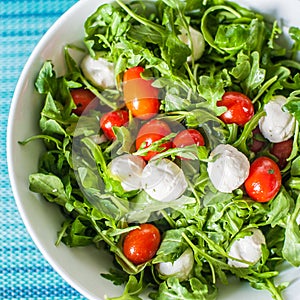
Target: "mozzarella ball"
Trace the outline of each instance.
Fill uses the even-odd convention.
[[[143,170],[145,166],[145,161],[141,157],[130,154],[125,154],[115,158],[108,164],[108,168],[112,177],[120,181],[122,188],[126,191],[131,191],[141,189],[141,178]]]
[[[233,259],[228,259],[228,263],[231,267],[242,268],[246,268],[250,265],[257,263],[260,259],[262,255],[262,251],[261,246],[266,243],[265,238],[261,230],[254,228],[250,229],[252,234],[239,239],[235,240],[231,246],[228,254],[232,257],[238,259],[243,260],[249,262],[249,264],[237,261]]]
[[[181,168],[179,167],[173,162],[167,159],[156,159],[150,160],[144,169],[142,175],[142,186],[146,193],[156,200],[164,202],[168,202],[174,200],[178,198],[183,194],[186,189],[188,185],[184,174]]]
[[[264,106],[264,111],[266,112],[266,116],[262,117],[259,122],[259,127],[262,134],[268,140],[273,143],[277,143],[285,141],[292,137],[294,133],[295,127],[295,118],[288,112],[282,110],[283,106],[286,104],[287,100],[284,96],[280,95],[276,96],[269,102]]]
[[[195,61],[199,59],[203,54],[205,47],[205,42],[202,33],[189,26],[189,34],[188,31],[184,28],[183,27],[180,34],[178,37],[181,41],[191,48],[192,52],[192,53],[187,59],[188,62],[191,62],[193,60]]]
[[[231,145],[220,144],[211,152],[210,157],[213,160],[208,163],[207,171],[210,179],[215,188],[220,192],[229,193],[241,186],[249,175],[250,164],[246,156]]]
[[[181,281],[186,280],[189,276],[189,275],[193,268],[194,263],[194,259],[193,252],[189,247],[188,249],[184,251],[182,255],[176,260],[172,263],[173,262],[163,262],[158,264],[157,269],[160,274],[166,276],[175,276]]]
[[[105,89],[108,88],[114,88],[115,86],[115,80],[114,67],[113,63],[109,62],[105,59],[100,57],[96,60],[91,57],[90,55],[86,55],[83,59],[81,63],[81,68],[84,75],[93,85],[99,88]]]

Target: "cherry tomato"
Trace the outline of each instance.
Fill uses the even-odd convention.
[[[254,108],[252,103],[250,99],[245,95],[239,92],[234,91],[230,91],[224,93],[221,100],[217,102],[217,106],[225,106],[227,109],[227,111],[223,113],[220,117],[221,120],[227,124],[231,124],[234,123],[240,126],[244,125],[251,119],[254,114]]]
[[[194,129],[187,129],[178,133],[176,137],[174,138],[173,143],[173,147],[181,148],[187,146],[195,144],[197,146],[203,146],[205,145],[205,141],[201,133],[198,131]]]
[[[171,130],[167,123],[163,121],[159,120],[153,119],[144,124],[140,129],[137,136],[136,143],[136,149],[138,149],[144,144],[143,148],[146,148],[150,146],[153,142],[158,141],[171,133]],[[146,161],[150,160],[150,159],[160,152],[158,151],[149,151],[146,156],[142,156]],[[165,143],[160,146],[164,148],[164,151],[172,147],[172,142],[170,141]]]
[[[151,85],[153,82],[153,80],[146,80],[142,78],[140,74],[144,71],[144,67],[138,66],[129,69],[125,71],[123,79],[123,84],[124,100],[127,107],[131,112],[133,116],[143,120],[147,120],[151,118],[158,113],[159,109],[160,103],[158,99],[159,90]]]
[[[278,158],[278,162],[277,163],[280,169],[283,169],[287,164],[287,159],[290,155],[292,151],[293,145],[293,141],[294,140],[290,139],[289,140],[278,143],[274,143],[270,151],[272,154]]]
[[[128,123],[129,119],[129,115],[127,111],[123,110],[120,110],[116,111],[112,111],[105,114],[101,117],[100,122],[100,126],[102,130],[106,137],[110,140],[114,140],[116,137],[113,131],[113,127],[119,127],[123,126]]]
[[[271,159],[267,157],[263,156],[253,161],[250,167],[249,175],[244,184],[247,194],[254,200],[258,202],[267,202],[275,197],[280,189],[281,185],[281,175],[280,170],[277,164]]]
[[[144,263],[148,261],[153,258],[157,251],[160,244],[161,238],[159,230],[155,226],[151,224],[141,224],[140,227],[129,232],[126,236],[123,243],[123,252],[126,257],[132,262],[136,265]]]
[[[77,88],[79,89],[74,89],[70,91],[72,97],[75,104],[76,104],[77,108],[72,111],[78,116],[82,114],[84,110],[88,107],[88,109],[95,109],[97,106],[97,101],[93,101],[96,97],[92,92],[86,89],[82,88]]]

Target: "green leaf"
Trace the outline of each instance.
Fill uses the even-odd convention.
[[[252,61],[250,74],[249,75],[241,84],[242,87],[246,95],[247,95],[251,96],[258,87],[264,82],[265,78],[266,70],[262,68],[260,68],[260,56],[259,52],[255,51],[251,53],[251,57]]]
[[[289,33],[291,37],[294,41],[294,43],[292,47],[292,51],[293,55],[292,56],[293,60],[296,60],[297,55],[300,49],[300,29],[296,27],[290,27],[289,29]]]
[[[62,240],[65,244],[71,247],[86,246],[92,244],[93,240],[93,236],[92,236],[87,232],[90,231],[88,226],[84,225],[80,219],[80,217],[77,217],[68,227],[68,228],[65,233],[66,236],[63,237]]]
[[[251,67],[250,60],[248,55],[245,55],[242,51],[238,53],[236,62],[236,66],[230,70],[232,71],[228,72],[236,79],[239,81],[241,81],[245,80],[248,76],[250,72]]]
[[[300,90],[295,90],[297,91],[292,92],[289,97],[287,102],[284,107],[293,115],[294,115],[296,119],[300,124]]]
[[[153,264],[155,264],[161,262],[175,261],[184,251],[188,247],[187,244],[182,237],[182,233],[187,231],[186,230],[185,228],[181,228],[177,229],[173,229],[166,231],[159,249],[158,250],[155,259],[153,260]]]
[[[47,135],[52,135],[59,134],[57,135],[67,136],[66,132],[65,131],[61,125],[55,120],[54,119],[50,119],[43,117],[40,120],[40,127],[43,133]]]
[[[291,175],[294,176],[300,176],[300,157],[297,157],[293,162],[291,168]]]
[[[127,283],[129,278],[129,275],[125,272],[121,270],[114,268],[114,269],[112,268],[108,271],[111,273],[105,274],[101,274],[101,276],[111,281],[116,285],[119,285]]]
[[[232,24],[228,25],[220,25],[218,28],[215,38],[215,44],[221,49],[229,53],[234,53],[245,47],[247,41],[249,36],[249,30],[246,25],[240,24]]]
[[[125,286],[124,291],[122,296],[118,297],[111,298],[107,298],[107,300],[142,300],[142,298],[138,296],[145,288],[143,280],[143,273],[142,273],[139,280],[134,276],[132,275],[130,275],[128,280]]]
[[[270,206],[270,211],[267,212],[268,219],[267,223],[274,227],[277,225],[281,225],[285,223],[288,215],[294,208],[294,204],[293,199],[289,194],[284,188],[282,188],[279,194],[271,201]]]
[[[299,267],[300,265],[300,228],[296,221],[297,218],[300,213],[300,195],[298,195],[298,196],[295,208],[288,221],[287,224],[285,235],[284,245],[282,254],[283,254],[284,259],[285,259],[295,267]]]
[[[183,300],[181,299],[189,300],[211,300],[215,299],[216,295],[216,290],[210,293],[207,285],[202,283],[200,280],[194,277],[190,279],[188,283],[188,288],[186,285],[182,285],[177,278],[169,277],[167,280],[160,284],[158,294],[156,300]]]
[[[45,61],[39,73],[35,83],[37,90],[40,94],[49,94],[47,93],[55,94],[57,89],[57,83],[55,71],[53,70],[53,66],[51,62],[52,61]]]
[[[65,192],[64,186],[61,180],[61,179],[56,176],[52,175],[48,175],[40,173],[30,174],[29,180],[30,186],[29,184],[29,189],[33,192],[39,193],[45,196],[49,200],[53,201],[62,206],[64,206],[67,201],[68,203],[68,199]]]
[[[217,114],[215,115],[220,115],[225,112],[225,108],[221,108],[216,105],[217,101],[221,100],[225,90],[224,91],[225,86],[224,82],[220,76],[219,77],[215,77],[203,75],[199,79],[198,91],[200,96],[204,98],[206,101],[206,105],[209,104],[209,108],[210,108]]]

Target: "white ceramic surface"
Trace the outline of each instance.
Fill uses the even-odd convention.
[[[83,35],[83,22],[104,0],[80,0],[54,24],[37,45],[24,68],[16,88],[10,111],[7,135],[7,154],[10,179],[15,199],[22,218],[33,240],[42,253],[52,266],[64,279],[84,296],[89,299],[104,299],[104,295],[117,296],[122,293],[122,288],[115,286],[98,275],[103,272],[107,272],[110,265],[110,258],[106,253],[100,252],[93,247],[85,248],[69,248],[63,245],[58,247],[54,245],[57,232],[60,228],[62,217],[57,208],[42,199],[28,190],[28,176],[37,170],[38,157],[42,149],[37,143],[31,143],[24,147],[20,146],[17,142],[38,132],[37,124],[41,105],[40,96],[34,91],[34,81],[43,62],[48,59],[52,60],[59,74],[63,74],[63,46],[68,43],[79,42]],[[236,2],[262,12],[272,17],[277,17],[284,21],[285,25],[300,25],[300,0],[240,0]],[[227,286],[221,286],[218,299],[223,300],[236,300],[240,299],[247,300],[258,299],[271,300],[269,293],[252,289],[246,283],[242,284],[234,280]],[[298,300],[300,287],[300,270],[286,268],[278,280],[291,281],[291,285],[284,293],[286,300]]]

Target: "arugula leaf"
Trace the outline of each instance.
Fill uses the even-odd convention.
[[[299,226],[296,222],[296,219],[300,213],[300,195],[298,195],[296,204],[295,208],[288,221],[287,224],[284,243],[283,252],[283,257],[294,266],[299,267],[300,265],[300,231]]]
[[[155,299],[160,300],[179,300],[183,299],[190,300],[211,300],[215,299],[216,295],[216,289],[211,294],[207,285],[202,283],[198,278],[192,277],[188,282],[188,287],[180,283],[178,279],[170,276],[167,280],[160,284],[158,294]]]
[[[298,122],[300,122],[300,90],[297,90],[293,92],[289,95],[288,101],[285,105],[285,107],[290,113],[294,115]]]
[[[116,285],[121,285],[127,283],[129,278],[129,275],[125,272],[116,268],[112,268],[108,271],[111,273],[105,274],[101,274],[101,276],[111,281]]]
[[[278,195],[271,201],[270,206],[270,211],[267,213],[268,219],[267,223],[274,227],[277,225],[281,226],[285,224],[287,216],[289,215],[294,208],[294,203],[293,199],[289,194],[283,187]]]
[[[291,37],[294,41],[294,43],[292,47],[292,59],[294,60],[298,60],[296,59],[298,51],[300,51],[300,37],[299,39],[300,33],[300,29],[295,27],[291,27],[290,29],[289,27],[289,33]]]
[[[181,228],[177,229],[173,229],[166,231],[166,233],[154,260],[153,259],[153,264],[155,264],[161,262],[166,262],[170,261],[173,262],[186,250],[188,246],[186,242],[184,240],[182,236],[182,233],[188,231],[184,228]]]
[[[84,225],[81,219],[81,217],[77,217],[70,225],[66,231],[64,232],[66,236],[63,236],[61,240],[62,240],[62,242],[68,246],[72,247],[85,246],[92,244],[94,236],[93,236],[91,231],[88,226]]]
[[[142,300],[142,298],[138,296],[145,288],[143,280],[143,273],[142,273],[139,280],[134,276],[132,275],[130,275],[128,280],[125,286],[123,295],[119,297],[109,298],[106,299],[109,300]]]
[[[30,185],[29,186],[30,190],[36,193],[42,194],[42,195],[46,197],[48,201],[55,202],[62,206],[64,206],[68,201],[69,200],[65,192],[64,186],[61,180],[61,179],[56,176],[52,175],[48,175],[40,173],[30,174],[29,181]]]
[[[41,94],[46,94],[50,93],[54,95],[56,94],[57,88],[56,72],[53,70],[53,66],[51,61],[45,61],[40,71],[36,81],[35,84],[37,91]]]
[[[266,71],[265,69],[260,68],[260,57],[259,52],[255,51],[251,53],[252,64],[251,69],[249,75],[241,84],[242,87],[246,95],[250,95],[251,99],[254,93],[255,89],[256,89],[264,82]]]

